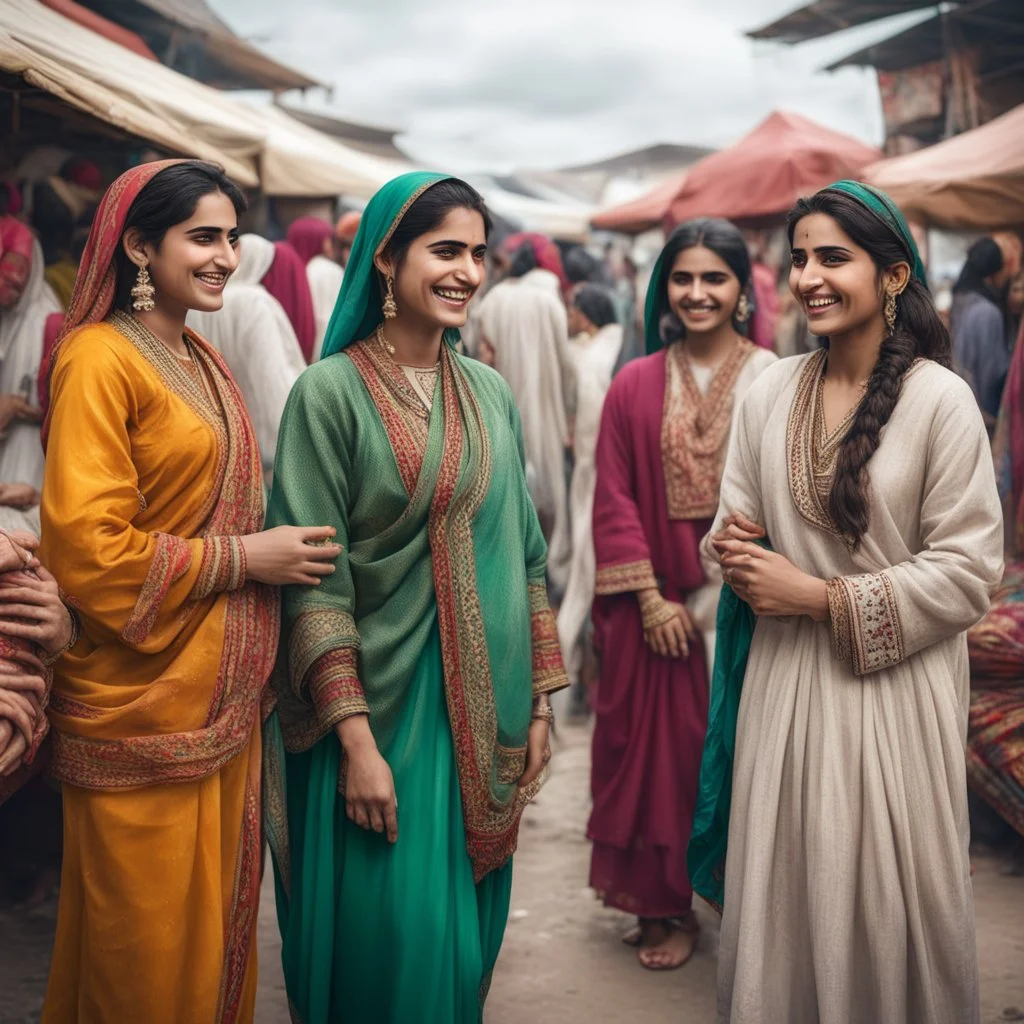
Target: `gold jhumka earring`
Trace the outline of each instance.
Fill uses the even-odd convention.
[[[394,295],[394,280],[392,276],[388,275],[386,280],[387,284],[386,293],[383,301],[382,308],[383,315],[387,319],[393,319],[397,317],[398,310]]]
[[[886,324],[890,335],[894,333],[895,329],[897,314],[897,298],[895,292],[889,291],[887,295],[884,306],[883,313]]]
[[[736,308],[735,315],[737,320],[741,323],[745,323],[749,320],[751,313],[750,303],[746,293],[741,293]]]
[[[131,291],[133,310],[140,312],[148,312],[155,309],[155,289],[153,285],[146,265],[142,265],[138,270],[137,280]]]

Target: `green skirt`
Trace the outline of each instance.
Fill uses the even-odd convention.
[[[491,974],[498,956],[508,915],[512,875],[511,862],[475,884],[465,842],[460,792],[445,698],[439,637],[436,625],[417,667],[394,739],[383,753],[393,772],[398,800],[398,841],[392,847],[382,835],[356,827],[346,816],[344,799],[337,791],[340,744],[331,734],[303,754],[283,754],[290,855],[290,890],[286,896],[277,860],[274,865],[284,973],[294,1019],[310,1024],[478,1024]],[[267,738],[270,743],[280,742],[274,717]]]

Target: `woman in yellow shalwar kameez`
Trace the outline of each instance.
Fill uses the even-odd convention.
[[[137,1021],[151,1024],[251,1021],[256,987],[254,938],[260,879],[260,711],[276,649],[279,615],[276,583],[319,580],[341,549],[307,545],[330,537],[330,529],[259,532],[264,514],[259,450],[241,396],[220,356],[183,324],[188,308],[219,309],[223,286],[236,264],[237,219],[245,198],[214,165],[171,160],[135,168],[112,184],[96,216],[52,372],[41,552],[81,621],[81,638],[57,665],[51,706],[55,776],[64,784],[65,848],[56,941],[43,1019],[48,1024]]]

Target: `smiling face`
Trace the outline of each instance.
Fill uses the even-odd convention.
[[[740,281],[726,262],[712,250],[702,246],[694,246],[677,253],[668,277],[667,296],[669,306],[683,324],[688,335],[711,332],[732,321],[741,291]]]
[[[883,330],[883,306],[887,289],[902,291],[909,275],[908,264],[899,264],[880,273],[871,256],[846,233],[835,219],[825,213],[812,213],[798,220],[793,233],[790,289],[807,316],[809,329],[816,335],[832,337],[870,326]]]
[[[234,205],[226,195],[218,191],[203,195],[198,201],[193,215],[185,221],[171,227],[158,246],[143,242],[134,228],[125,233],[123,244],[129,259],[138,266],[147,264],[154,288],[157,307],[176,314],[191,310],[210,312],[222,309],[224,285],[238,265],[238,220]]]
[[[382,262],[378,268],[394,276],[395,297],[400,320],[446,329],[463,327],[467,319],[469,302],[485,281],[486,234],[483,217],[476,211],[462,207],[450,210],[438,227],[414,239],[397,267]]]

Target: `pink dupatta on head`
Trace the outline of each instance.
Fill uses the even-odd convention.
[[[316,256],[325,254],[324,249],[324,242],[334,237],[334,226],[316,217],[301,217],[294,221],[287,230],[287,241],[298,254],[305,266]]]
[[[294,330],[307,365],[311,362],[316,338],[316,323],[312,297],[304,263],[292,245],[285,241],[274,242],[275,256],[270,269],[260,282],[283,307]]]
[[[115,256],[124,231],[124,224],[130,207],[143,188],[161,171],[185,160],[172,159],[147,163],[126,171],[111,184],[104,195],[95,214],[81,259],[75,285],[62,327],[49,354],[49,366],[53,365],[60,347],[71,332],[80,326],[100,322],[111,313],[116,294],[117,284]],[[42,429],[42,440],[45,449],[50,417],[48,411]]]

